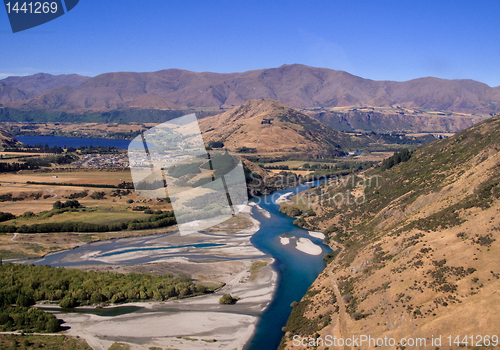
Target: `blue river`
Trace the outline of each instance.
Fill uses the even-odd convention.
[[[282,329],[285,325],[291,311],[291,302],[300,300],[325,266],[323,259],[324,254],[330,253],[331,249],[322,243],[322,240],[309,235],[308,231],[293,225],[294,219],[279,212],[279,207],[274,201],[281,195],[291,192],[295,194],[308,188],[309,184],[297,187],[276,192],[272,194],[254,198],[253,201],[257,203],[271,214],[271,218],[266,218],[254,209],[254,216],[261,224],[260,230],[252,237],[251,241],[257,248],[275,259],[274,268],[278,274],[278,282],[276,291],[272,301],[262,315],[258,323],[253,337],[247,344],[244,350],[276,350],[283,335]],[[321,255],[311,255],[298,251],[293,244],[282,245],[279,238],[282,234],[291,237],[303,237],[322,247],[323,251]]]

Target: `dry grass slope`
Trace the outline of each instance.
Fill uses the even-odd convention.
[[[429,349],[432,336],[442,335],[444,348],[458,348],[458,344],[447,345],[448,336],[473,336],[498,335],[500,306],[500,191],[500,117],[496,117],[463,131],[448,139],[438,141],[416,150],[409,161],[401,163],[388,170],[374,169],[364,176],[379,176],[379,186],[368,186],[359,176],[352,187],[352,181],[313,190],[319,194],[323,189],[324,198],[348,191],[359,197],[365,195],[365,200],[356,205],[325,203],[312,205],[318,216],[305,218],[309,225],[323,229],[332,245],[342,251],[317,279],[294,313],[280,348],[293,349],[291,335],[298,334],[309,337],[332,335],[343,337],[369,335],[375,338],[388,336],[398,340],[404,337],[425,337],[428,345],[412,347],[418,349]]]
[[[275,152],[284,153],[305,154],[315,157],[340,155],[342,147],[349,147],[354,143],[350,136],[332,129],[310,117],[278,102],[270,99],[260,99],[246,102],[239,107],[215,116],[208,117],[198,121],[205,141],[208,145],[212,141],[221,141],[229,149],[235,151],[242,148],[253,149],[258,153],[271,153]]]
[[[13,147],[20,144],[20,142],[16,140],[13,136],[2,128],[0,128],[0,151],[4,150],[4,148],[8,148]]]

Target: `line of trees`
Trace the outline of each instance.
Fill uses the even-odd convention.
[[[47,144],[43,145],[39,144],[34,144],[36,145],[24,145],[21,147],[17,148],[6,148],[5,151],[8,152],[32,152],[36,151],[38,153],[49,153],[60,154],[64,151],[62,147],[58,146],[50,146]]]
[[[15,218],[15,215],[12,214],[7,212],[0,212],[0,222],[7,221]]]
[[[43,233],[66,232],[102,232],[132,230],[140,230],[167,227],[176,224],[175,216],[173,211],[157,212],[148,218],[140,220],[135,219],[127,221],[121,223],[103,224],[84,222],[72,222],[68,221],[27,225],[0,225],[0,233]],[[65,202],[56,201],[53,205],[53,209],[48,212],[41,212],[35,216],[43,217],[48,217],[68,211],[74,211],[81,207],[80,203],[76,200],[68,200]],[[0,218],[6,218],[0,221],[5,221],[16,218],[14,216],[7,219],[9,213],[0,213]]]
[[[170,274],[158,275],[130,273],[126,274],[106,272],[83,271],[76,269],[59,268],[43,265],[39,266],[5,263],[0,266],[0,306],[15,304],[21,306],[28,306],[33,305],[37,302],[46,300],[56,302],[62,307],[70,308],[82,305],[109,303],[121,303],[145,300],[156,300],[160,301],[172,298],[184,297],[212,292],[214,289],[208,289],[203,285],[198,286],[193,283],[190,275],[182,274],[176,277]]]
[[[61,165],[65,164],[69,164],[77,159],[76,156],[67,154],[63,155],[50,155],[42,157],[29,157],[23,158],[24,162],[13,162],[15,163],[0,162],[0,172],[16,172],[22,170],[31,170],[38,169],[41,167],[50,167],[52,162],[53,163]]]
[[[50,301],[58,304],[65,309],[83,305],[110,303],[122,303],[134,301],[156,300],[160,301],[172,298],[180,298],[214,292],[214,288],[208,288],[203,285],[195,285],[189,275],[182,274],[174,278],[171,274],[161,275],[138,274],[134,273],[124,274],[107,272],[103,273],[91,271],[87,272],[75,269],[57,268],[46,266],[40,266],[5,263],[0,265],[0,331],[12,331],[21,330],[25,332],[56,332],[61,329],[59,320],[51,314],[30,306],[40,301]]]
[[[25,183],[30,184],[40,185],[61,186],[70,186],[83,187],[104,188],[119,188],[120,185],[116,186],[117,185],[101,184],[82,184],[64,183],[44,182],[28,181]]]
[[[26,163],[22,163],[14,162],[15,163],[0,162],[0,173],[5,172],[17,172],[21,170],[30,170],[39,169],[39,166],[35,165],[30,165]]]

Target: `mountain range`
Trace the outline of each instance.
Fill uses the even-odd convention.
[[[124,107],[169,109],[202,108],[232,108],[252,99],[271,98],[295,108],[320,108],[347,106],[389,107],[397,105],[406,107],[446,111],[489,114],[500,111],[500,87],[494,87],[472,80],[448,80],[429,77],[402,82],[369,80],[341,71],[295,64],[275,68],[255,70],[239,73],[225,73],[195,72],[177,69],[172,69],[143,73],[127,72],[105,73],[92,78],[76,75],[59,75],[39,74],[23,77],[10,77],[0,81],[0,103],[8,107],[24,109],[46,109],[68,111],[106,111]]]
[[[12,76],[2,80],[0,80],[0,103],[4,103],[21,100],[27,100],[43,93],[49,90],[64,86],[69,87],[77,87],[91,78],[74,74],[64,75],[59,75],[55,76],[50,74],[38,73],[38,74],[27,76]]]

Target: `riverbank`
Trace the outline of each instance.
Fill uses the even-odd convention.
[[[184,349],[242,349],[253,333],[260,314],[271,300],[274,292],[277,276],[271,267],[272,259],[259,259],[258,261],[268,263],[256,272],[252,270],[252,261],[240,261],[237,265],[226,266],[225,280],[227,285],[213,294],[191,298],[161,302],[131,303],[123,307],[133,306],[140,307],[141,311],[110,317],[106,317],[89,314],[53,312],[64,321],[64,326],[71,327],[65,334],[82,338],[95,350],[106,350],[115,342],[127,343],[134,349],[148,349],[152,347]],[[219,298],[227,293],[240,298],[235,305],[219,305]],[[204,264],[208,268],[220,269],[219,265]]]
[[[115,342],[128,343],[132,349],[148,349],[152,347],[184,349],[242,349],[254,332],[259,317],[272,299],[277,284],[277,275],[271,266],[274,260],[263,254],[250,243],[250,238],[260,229],[260,223],[253,218],[250,206],[237,216],[252,223],[247,228],[234,232],[224,223],[204,233],[198,233],[182,236],[173,233],[158,237],[152,236],[120,240],[115,242],[100,242],[52,256],[51,264],[104,272],[164,274],[169,273],[176,275],[180,273],[190,274],[196,283],[207,284],[226,284],[221,289],[212,294],[190,298],[160,302],[146,302],[126,304],[117,308],[140,307],[132,312],[109,317],[93,314],[92,309],[81,308],[77,313],[66,313],[54,306],[41,305],[64,321],[64,326],[70,328],[64,333],[82,338],[94,349],[107,349]],[[240,298],[235,305],[220,305],[219,300],[225,293]],[[203,242],[203,247],[188,247],[192,242]],[[36,263],[44,263],[42,258]],[[116,305],[107,308],[115,309]]]

